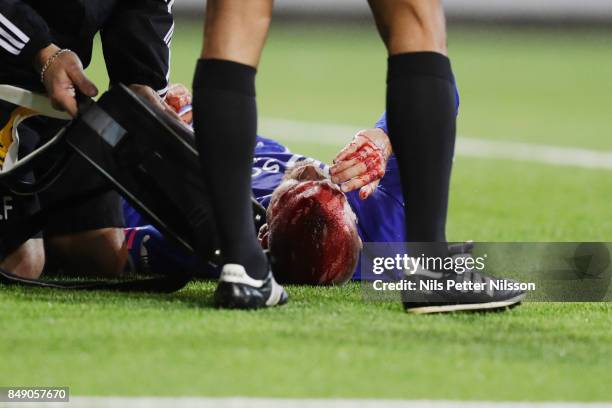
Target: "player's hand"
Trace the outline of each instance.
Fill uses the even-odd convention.
[[[175,110],[165,102],[165,100],[158,95],[157,92],[150,87],[146,85],[138,84],[132,84],[128,86],[132,91],[143,98],[149,102],[155,107],[164,112],[168,114],[178,121],[182,123],[181,119]]]
[[[180,117],[183,122],[188,125],[191,125],[193,121],[193,115],[191,107],[192,103],[192,94],[184,85],[180,84],[170,84],[165,100],[165,101]]]
[[[357,133],[352,141],[343,148],[333,161],[333,165],[330,169],[331,178],[334,183],[339,184],[343,192],[347,192],[360,189],[359,195],[361,199],[366,199],[374,192],[385,173],[386,166],[392,151],[389,139],[385,132],[380,129],[367,129]]]
[[[61,50],[56,45],[52,44],[47,47],[39,51],[35,56],[34,65],[39,73],[48,61],[49,62],[42,79],[45,88],[53,106],[56,109],[68,112],[72,117],[76,117],[78,112],[76,97],[76,90],[87,96],[92,97],[97,96],[98,90],[96,87],[85,75],[82,64],[78,56],[73,51],[66,51],[54,57]]]

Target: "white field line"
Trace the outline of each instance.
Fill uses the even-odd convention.
[[[505,402],[471,401],[417,400],[336,399],[286,399],[233,397],[229,398],[185,397],[176,398],[172,397],[72,397],[69,403],[29,403],[25,402],[9,403],[0,403],[0,407],[13,408],[39,407],[74,408],[129,408],[159,408],[163,407],[182,408],[322,408],[531,408],[612,408],[612,403],[551,402]]]
[[[460,156],[530,162],[553,165],[605,170],[612,171],[612,151],[600,151],[577,148],[552,146],[548,145],[479,139],[460,136],[457,139],[456,154]],[[359,128],[346,125],[328,124],[304,122],[270,118],[262,118],[260,125],[260,133],[265,136],[278,139],[284,142],[308,142],[339,147],[345,144]]]

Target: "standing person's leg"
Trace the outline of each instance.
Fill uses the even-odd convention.
[[[201,57],[196,68],[193,86],[194,127],[205,179],[209,187],[214,215],[219,237],[224,266],[215,296],[216,301],[220,306],[248,308],[270,306],[284,302],[286,298],[284,291],[274,282],[269,270],[268,262],[255,235],[251,202],[251,174],[257,127],[257,118],[255,92],[255,80],[256,70],[265,41],[272,15],[272,0],[209,0],[207,4],[204,43]]]
[[[440,0],[370,0],[381,35],[389,51],[387,86],[387,119],[390,139],[399,164],[405,204],[407,241],[426,244],[411,246],[414,256],[443,257],[460,254],[456,249],[450,250],[446,241],[445,231],[449,186],[455,139],[455,123],[457,104],[454,80],[449,60],[446,56],[446,34],[443,8]],[[458,290],[448,283],[463,284],[467,281],[473,282],[512,281],[490,277],[479,271],[457,271],[440,266],[440,270],[424,272],[416,271],[404,277],[419,288],[422,282],[437,278],[445,289],[434,291],[423,290],[403,291],[402,298],[405,311],[412,313],[433,313],[463,310],[494,310],[507,308],[519,304],[525,296],[524,290],[489,289]]]
[[[455,139],[456,96],[453,76],[449,60],[446,56],[446,32],[443,8],[440,0],[370,0],[380,34],[389,51],[387,86],[387,117],[390,139],[399,163],[405,201],[407,237],[410,242],[434,242],[445,243],[438,246],[423,246],[429,251],[436,248],[431,255],[443,255],[446,250],[445,228],[449,186]]]

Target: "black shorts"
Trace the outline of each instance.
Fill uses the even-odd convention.
[[[12,193],[4,186],[0,186],[0,235],[4,232],[7,220],[28,216],[40,208],[57,201],[104,186],[108,183],[83,159],[75,155],[61,177],[46,190],[38,194],[30,196],[19,196]],[[104,228],[124,227],[124,220],[120,196],[115,191],[107,191],[79,206],[54,213],[47,221],[45,228],[41,233],[46,236],[62,235]],[[65,122],[44,117],[37,116],[27,119],[18,126],[20,140],[19,151],[19,157],[23,157],[37,147],[51,138]],[[0,103],[0,127],[4,127],[10,117],[11,112],[15,109],[14,105]],[[30,181],[50,168],[54,158],[50,158],[25,177]]]

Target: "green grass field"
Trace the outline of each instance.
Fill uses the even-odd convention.
[[[400,303],[365,303],[357,284],[331,288],[289,287],[291,302],[282,308],[257,312],[222,311],[211,308],[212,283],[195,283],[174,295],[130,295],[106,293],[62,293],[39,290],[5,289],[0,290],[0,385],[69,385],[73,395],[174,395],[439,399],[612,401],[612,308],[609,303],[560,304],[530,303],[503,314],[478,315],[409,316],[402,313]],[[449,42],[462,99],[458,134],[476,138],[514,141],[611,151],[612,91],[609,79],[611,32],[584,32],[451,29]],[[455,161],[448,229],[450,240],[513,241],[609,241],[612,236],[612,174],[608,171],[501,160],[459,158]],[[355,126],[355,130],[372,125],[384,108],[385,53],[372,27],[279,25],[273,28],[258,77],[260,112],[263,117]],[[201,41],[198,27],[179,23],[173,45],[172,81],[189,84]],[[328,161],[340,146],[321,145],[305,140],[288,144],[293,150]],[[100,84],[105,84],[101,55],[97,54],[89,74]],[[285,141],[283,134],[269,134],[265,135]]]

